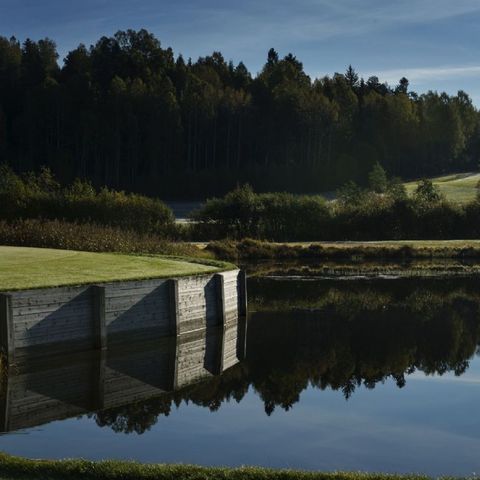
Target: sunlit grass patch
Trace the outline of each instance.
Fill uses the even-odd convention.
[[[71,479],[94,480],[98,479],[123,480],[141,480],[145,479],[182,480],[270,480],[426,480],[431,477],[419,475],[403,475],[373,474],[354,472],[315,472],[267,469],[254,467],[229,468],[217,467],[203,467],[190,465],[144,464],[133,462],[109,461],[95,462],[80,460],[50,461],[40,460],[29,460],[0,454],[0,478],[5,479]]]
[[[433,183],[438,186],[441,191],[449,201],[456,203],[467,203],[474,200],[476,196],[476,187],[480,179],[480,173],[471,172],[471,173],[454,174],[432,178]],[[405,184],[408,194],[412,195],[418,185],[418,181],[413,181]]]
[[[132,255],[109,253],[98,253],[51,249],[0,246],[0,290],[10,290],[59,286],[101,282],[169,277],[210,273],[231,267],[221,262],[203,261],[156,255]]]

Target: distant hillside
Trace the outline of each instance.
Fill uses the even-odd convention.
[[[466,203],[475,199],[476,193],[476,187],[480,179],[480,173],[474,172],[469,172],[467,173],[451,174],[446,176],[436,177],[432,178],[433,183],[438,186],[441,191],[449,201],[456,203]],[[409,194],[413,193],[419,181],[406,182],[405,185]]]

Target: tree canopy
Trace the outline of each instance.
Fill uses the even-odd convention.
[[[94,185],[171,197],[202,197],[226,192],[238,184],[248,182],[258,191],[285,190],[293,192],[312,192],[336,188],[349,180],[366,185],[373,167],[377,164],[391,176],[418,177],[478,167],[480,145],[479,114],[468,95],[460,90],[456,96],[430,91],[420,95],[410,91],[408,79],[401,77],[397,86],[391,87],[373,76],[364,81],[350,65],[345,73],[312,80],[306,73],[300,60],[290,53],[282,57],[273,47],[268,52],[265,64],[257,75],[252,75],[243,63],[233,64],[218,51],[194,61],[176,55],[146,30],[126,30],[100,39],[91,47],[81,45],[68,53],[60,66],[55,43],[49,39],[20,41],[0,37],[0,163],[6,162],[18,171],[38,170],[43,166],[49,167],[64,184],[78,177],[89,179]]]

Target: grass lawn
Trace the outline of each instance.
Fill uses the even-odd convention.
[[[232,265],[221,262],[189,260],[180,258],[150,255],[141,256],[110,253],[95,253],[52,249],[0,246],[0,291],[102,282],[151,278],[172,277],[206,273],[229,269]]]
[[[102,479],[119,480],[141,480],[146,479],[181,480],[307,480],[424,480],[430,477],[418,475],[396,475],[334,472],[330,473],[287,470],[276,470],[251,467],[233,468],[212,468],[187,465],[146,465],[130,462],[107,461],[101,462],[93,462],[78,460],[54,461],[30,460],[10,456],[0,453],[0,479],[52,479],[67,479],[98,480]]]
[[[455,174],[439,177],[435,177],[431,179],[435,185],[437,185],[442,193],[446,196],[447,200],[456,203],[466,203],[475,199],[476,195],[476,186],[480,179],[480,173],[463,173],[461,174]],[[418,183],[417,181],[409,182],[404,184],[409,195],[412,195]]]

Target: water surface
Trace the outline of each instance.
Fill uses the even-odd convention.
[[[29,457],[58,458],[70,457],[132,459],[149,462],[177,462],[210,465],[256,465],[307,469],[400,472],[421,472],[433,475],[471,475],[480,470],[480,362],[477,353],[480,336],[480,291],[478,279],[448,280],[387,280],[337,281],[289,279],[257,278],[249,280],[249,322],[233,324],[224,330],[214,329],[178,340],[170,339],[105,352],[43,360],[29,359],[3,379],[0,411],[0,450]]]

